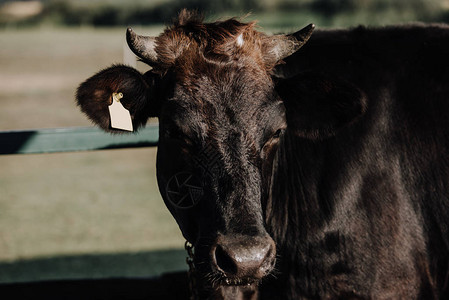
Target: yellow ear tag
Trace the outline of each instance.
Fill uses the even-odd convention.
[[[112,96],[113,101],[111,105],[108,106],[109,110],[111,122],[111,127],[114,128],[129,131],[133,131],[133,126],[131,116],[129,111],[120,103],[120,99],[124,97],[122,93],[113,93]]]

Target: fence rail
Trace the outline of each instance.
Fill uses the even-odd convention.
[[[0,131],[0,155],[49,153],[82,151],[112,149],[145,147],[156,146],[158,139],[158,124],[149,124],[146,128],[142,129],[137,133],[127,134],[112,134],[106,133],[99,129],[91,127],[81,127],[50,129],[23,130],[5,131]]]

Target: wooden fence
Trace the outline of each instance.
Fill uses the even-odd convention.
[[[76,128],[44,129],[9,131],[0,131],[0,155],[25,154],[68,152],[111,149],[147,147],[156,146],[158,139],[158,125],[152,124],[136,133],[128,134],[112,134],[106,133],[99,129],[90,127],[86,128]]]

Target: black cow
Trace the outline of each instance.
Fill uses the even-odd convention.
[[[268,36],[254,30],[254,23],[244,24],[234,19],[205,25],[197,16],[184,11],[173,25],[156,38],[139,36],[129,29],[126,35],[131,49],[154,69],[143,75],[129,67],[118,65],[102,71],[80,85],[77,95],[78,103],[86,114],[105,130],[113,131],[107,107],[112,102],[112,93],[122,93],[121,104],[130,111],[134,128],[142,126],[151,115],[159,117],[160,135],[157,164],[158,183],[164,201],[178,223],[185,238],[194,245],[199,297],[215,299],[427,299],[449,299],[449,116],[449,27],[419,25],[373,29],[318,31],[311,36],[313,26],[309,25],[295,34]]]

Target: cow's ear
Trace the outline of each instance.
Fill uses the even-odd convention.
[[[306,72],[287,79],[279,79],[276,85],[276,90],[284,102],[288,127],[298,136],[310,139],[323,139],[334,135],[341,129],[353,123],[365,113],[367,106],[367,100],[365,94],[358,88],[354,85],[344,80],[321,74]]]
[[[155,87],[156,75],[151,75],[151,73],[142,74],[134,68],[122,65],[116,65],[101,71],[85,81],[79,87],[76,95],[77,103],[85,114],[97,125],[106,131],[113,132],[122,132],[122,130],[112,128],[109,107],[112,103],[113,99],[113,94],[120,94],[121,98],[120,103],[129,111],[134,131],[145,124],[149,117],[158,116],[158,102],[155,95]]]

